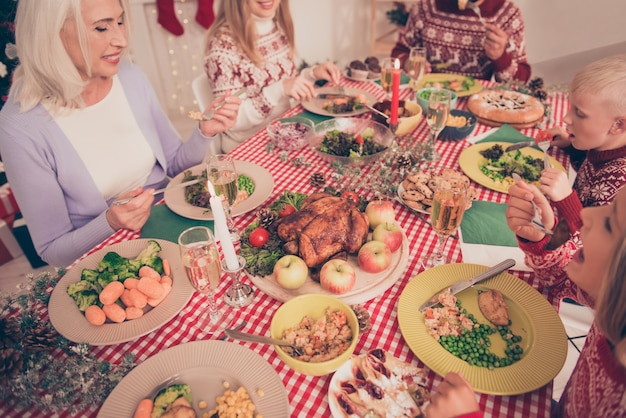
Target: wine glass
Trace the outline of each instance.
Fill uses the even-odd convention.
[[[444,128],[449,115],[450,109],[451,91],[446,89],[432,89],[428,101],[428,107],[426,113],[426,121],[432,133],[432,136],[427,144],[427,148],[429,151],[426,156],[426,159],[430,161],[437,161],[440,157],[435,148],[436,139],[439,134]]]
[[[208,299],[208,311],[204,311],[198,323],[198,327],[203,331],[210,334],[221,331],[220,320],[222,315],[216,304],[214,293],[220,282],[222,274],[219,254],[212,231],[202,225],[185,229],[178,237],[178,242],[181,259],[189,280],[194,288]]]
[[[221,196],[225,211],[227,224],[230,234],[231,239],[234,243],[240,239],[239,233],[234,223],[231,212],[232,205],[236,202],[238,194],[238,176],[235,167],[234,161],[230,155],[224,154],[213,154],[208,157],[207,164],[207,177],[214,186],[216,195]]]
[[[433,203],[431,210],[431,224],[438,236],[437,246],[435,252],[423,258],[422,264],[425,269],[448,263],[449,259],[444,255],[443,250],[448,237],[457,229],[461,222],[466,207],[467,195],[467,185],[459,179],[442,176],[438,178],[434,186]]]
[[[425,72],[426,66],[426,48],[422,47],[412,47],[410,51],[409,56],[408,74],[411,79],[411,86],[415,96],[418,90],[417,86],[419,81],[423,76]]]
[[[394,64],[395,58],[387,57],[382,60],[380,64],[381,66],[381,78],[380,82],[382,88],[385,92],[388,100],[391,98],[393,79]]]

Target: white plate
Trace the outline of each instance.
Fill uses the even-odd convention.
[[[407,205],[403,198],[402,199],[402,194],[404,191],[404,187],[402,183],[400,183],[397,189],[397,195],[399,200],[405,207],[414,212],[421,213],[421,214],[430,215],[430,214],[431,213],[424,209],[421,210],[413,208]]]
[[[132,370],[114,389],[107,398],[98,414],[98,418],[132,417],[137,405],[142,399],[153,397],[160,389],[174,383],[187,383],[190,387],[197,416],[201,416],[202,412],[207,412],[216,405],[215,397],[224,393],[224,381],[230,382],[230,389],[235,390],[241,386],[245,387],[258,412],[266,417],[289,417],[289,407],[287,394],[280,378],[274,369],[259,355],[247,348],[235,343],[211,340],[186,343],[170,348],[151,357]],[[207,401],[208,408],[200,411],[197,406],[200,400]],[[263,391],[263,397],[257,394],[258,389]]]
[[[332,113],[324,110],[323,105],[329,100],[318,98],[317,96],[312,99],[307,101],[301,102],[301,105],[307,110],[313,113],[326,116],[337,117],[347,117],[369,112],[369,110],[365,107],[351,112],[337,113]],[[360,89],[345,87],[344,90],[344,94],[352,96],[363,95],[367,103],[368,104],[372,105],[378,101],[375,96],[370,93]],[[316,89],[316,95],[323,94],[339,94],[338,87],[324,87]]]
[[[353,378],[352,365],[352,359],[351,358],[336,370],[331,379],[328,390],[328,401],[330,410],[333,418],[345,418],[345,414],[339,405],[335,395],[341,393],[340,382],[348,380]]]
[[[250,162],[235,160],[235,167],[239,175],[243,174],[251,178],[255,185],[254,193],[246,199],[236,204],[232,209],[232,216],[234,217],[249,212],[264,203],[267,198],[271,195],[274,185],[274,181],[270,172],[263,167]],[[178,189],[169,190],[164,193],[165,202],[169,209],[175,213],[186,218],[197,220],[213,220],[213,216],[211,210],[193,205],[185,201],[185,188],[176,188]],[[200,164],[189,169],[193,175],[200,175],[205,168],[205,164]],[[184,176],[184,171],[171,180],[167,187],[182,183]]]
[[[320,284],[309,277],[302,286],[294,290],[288,290],[279,285],[273,274],[264,277],[247,275],[257,288],[271,297],[281,302],[285,302],[299,295],[315,293],[335,296],[348,304],[357,304],[362,303],[381,295],[401,277],[408,263],[409,255],[408,241],[405,235],[402,246],[396,252],[392,253],[392,263],[385,271],[378,273],[368,273],[359,268],[357,256],[348,256],[348,260],[355,269],[356,273],[356,283],[351,291],[341,294],[334,294],[322,288]]]
[[[95,269],[106,253],[112,250],[124,257],[136,257],[147,245],[148,239],[137,239],[116,244],[106,247],[88,256],[80,261],[67,272],[55,287],[51,296],[48,307],[50,320],[55,329],[62,335],[71,341],[88,343],[92,345],[103,345],[116,344],[132,340],[144,335],[158,328],[175,316],[189,301],[194,291],[188,280],[180,259],[178,246],[171,242],[157,239],[162,248],[159,255],[170,262],[172,272],[173,286],[169,295],[156,307],[148,311],[140,318],[119,323],[106,323],[100,326],[91,325],[66,291],[69,285],[80,280],[81,273],[84,268]]]

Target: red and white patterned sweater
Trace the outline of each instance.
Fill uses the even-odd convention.
[[[282,79],[297,76],[297,69],[291,53],[287,38],[272,19],[262,19],[254,17],[259,35],[255,48],[264,60],[258,66],[236,45],[229,28],[223,28],[216,37],[208,41],[204,59],[206,72],[215,97],[223,95],[226,90],[235,91],[242,87],[246,87],[246,94],[240,107],[236,124],[222,136],[222,148],[226,153],[262,128],[270,121],[288,110],[291,106],[289,98],[284,94]]]
[[[527,61],[524,37],[524,24],[520,10],[514,3],[508,0],[486,0],[480,7],[481,13],[486,21],[503,29],[509,36],[509,41],[502,56],[494,62],[486,56],[483,44],[485,36],[485,29],[475,13],[470,10],[459,11],[454,0],[419,0],[411,9],[406,26],[401,32],[397,43],[390,54],[404,61],[408,55],[410,48],[414,46],[424,46],[427,50],[427,56],[434,72],[442,72],[460,74],[488,80],[495,76],[495,81],[506,82],[514,79],[526,82],[530,78],[531,68]],[[438,70],[436,64],[447,65],[444,69]]]

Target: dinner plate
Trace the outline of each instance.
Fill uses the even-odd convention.
[[[70,284],[80,281],[81,273],[84,268],[95,269],[106,253],[112,251],[116,252],[122,256],[129,258],[137,256],[147,245],[148,239],[137,239],[123,242],[106,247],[89,255],[69,269],[55,287],[50,298],[48,309],[51,323],[58,332],[71,341],[88,343],[92,345],[103,345],[116,344],[132,340],[144,335],[158,328],[175,316],[188,302],[194,291],[188,280],[180,259],[178,245],[168,241],[155,239],[161,246],[160,257],[168,260],[171,265],[173,284],[170,294],[157,306],[148,311],[140,318],[119,323],[106,323],[100,326],[91,325],[86,319],[84,315],[77,307],[74,301],[67,293],[67,288]]]
[[[274,181],[271,173],[262,166],[249,162],[239,160],[235,160],[235,166],[238,174],[242,174],[248,176],[254,182],[255,188],[251,196],[233,206],[231,212],[233,217],[249,212],[264,203],[267,198],[271,195],[274,185]],[[165,203],[171,211],[179,215],[190,219],[199,220],[213,220],[212,210],[192,205],[185,200],[185,188],[175,188],[177,189],[167,190],[164,194]],[[171,180],[167,187],[182,183],[184,176],[183,171]],[[204,163],[190,168],[193,175],[200,175],[205,168]]]
[[[404,289],[398,301],[398,323],[403,336],[413,353],[428,367],[442,377],[449,371],[461,372],[477,392],[498,395],[513,395],[529,392],[539,388],[550,382],[561,370],[567,355],[567,337],[562,323],[554,307],[537,291],[519,278],[504,272],[462,292],[457,295],[464,308],[475,316],[480,323],[488,323],[478,307],[477,298],[478,290],[498,289],[504,295],[511,321],[510,329],[517,335],[522,337],[520,344],[524,350],[521,360],[509,366],[491,370],[482,367],[472,366],[448,352],[428,333],[423,314],[418,309],[425,301],[442,288],[463,279],[468,279],[484,271],[488,267],[474,264],[449,264],[427,270],[413,278]],[[491,338],[493,352],[502,355],[505,344],[496,332]]]
[[[480,166],[486,162],[486,158],[481,155],[480,152],[498,144],[505,148],[513,143],[499,142],[481,142],[464,149],[459,156],[459,164],[462,170],[470,179],[483,186],[496,191],[507,193],[509,188],[514,182],[512,177],[508,183],[506,180],[502,182],[491,179],[481,171]],[[528,147],[520,150],[524,155],[529,155],[535,158],[543,159],[543,152],[532,147]],[[553,157],[549,156],[552,166],[566,172],[564,167]]]
[[[439,73],[430,73],[425,75],[418,81],[417,85],[416,90],[427,87],[431,86],[429,84],[433,82],[439,82],[441,83],[451,81],[463,81],[469,77],[457,74]],[[475,84],[468,90],[454,90],[458,97],[462,97],[469,96],[476,93],[480,92],[483,88],[482,84],[477,80],[475,80]]]
[[[320,284],[309,277],[301,287],[293,290],[286,289],[279,285],[273,274],[264,277],[247,274],[257,288],[269,296],[281,302],[285,302],[299,295],[314,293],[332,295],[349,304],[357,304],[362,303],[381,295],[401,277],[408,263],[409,255],[408,240],[404,235],[403,243],[399,249],[392,254],[392,261],[390,267],[379,273],[369,273],[362,270],[359,266],[357,257],[353,255],[348,257],[349,263],[354,267],[356,274],[356,282],[354,287],[348,292],[340,294],[334,294],[322,288]]]
[[[360,114],[369,112],[369,109],[364,107],[360,109],[351,112],[337,113],[332,113],[324,110],[323,105],[330,100],[326,99],[323,99],[316,97],[320,94],[339,94],[338,87],[324,87],[316,89],[316,96],[310,100],[301,102],[301,105],[307,110],[313,113],[326,116],[335,117],[342,116],[342,117],[358,115]],[[373,105],[377,100],[375,96],[370,93],[360,89],[345,87],[343,95],[344,94],[352,96],[363,95],[368,104]]]
[[[216,406],[215,398],[225,391],[224,382],[229,382],[231,390],[235,391],[241,386],[245,387],[256,407],[256,411],[266,417],[289,417],[289,403],[286,391],[278,374],[261,356],[247,348],[235,343],[212,340],[185,343],[162,351],[140,364],[124,377],[108,396],[98,414],[98,418],[132,417],[137,405],[142,399],[154,397],[160,389],[174,383],[189,383],[198,418],[204,413]],[[207,401],[208,408],[203,410],[198,409],[199,400]]]

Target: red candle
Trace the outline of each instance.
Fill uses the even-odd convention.
[[[394,67],[392,75],[392,91],[391,102],[390,125],[397,125],[398,123],[399,94],[399,89],[401,73],[400,68],[400,63],[399,59],[395,59],[394,63]]]

